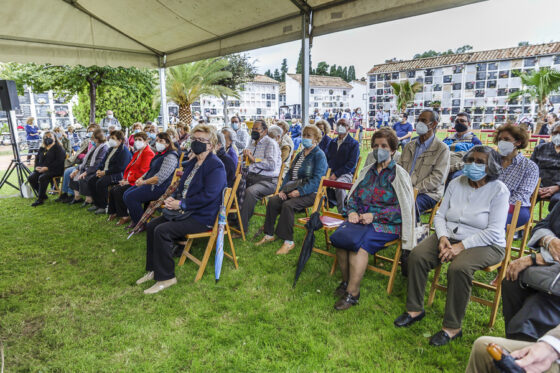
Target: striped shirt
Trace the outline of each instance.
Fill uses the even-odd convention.
[[[505,169],[501,168],[499,179],[501,181],[507,186],[510,193],[509,204],[514,205],[518,201],[522,202],[522,206],[531,206],[531,196],[537,184],[539,176],[539,170],[536,164],[522,155],[520,152],[513,159],[511,164]]]
[[[294,165],[292,170],[291,181],[294,181],[298,179],[297,175],[300,168],[305,158],[305,154],[301,154],[298,158],[296,163]]]
[[[255,145],[255,141],[251,141],[250,145],[247,148],[252,154],[255,159],[260,160],[251,164],[248,169],[249,173],[253,173],[274,178],[279,176],[281,165],[281,155],[279,146],[277,142],[268,136],[264,136]]]

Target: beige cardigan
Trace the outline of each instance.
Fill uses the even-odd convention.
[[[395,164],[396,176],[392,184],[398,200],[401,211],[401,215],[402,221],[401,230],[402,250],[411,250],[416,246],[415,225],[416,220],[415,215],[415,209],[414,192],[409,174],[400,166]],[[375,166],[375,162],[363,168],[360,173],[356,181],[353,185],[348,195],[351,196],[358,184],[362,181],[371,167]]]

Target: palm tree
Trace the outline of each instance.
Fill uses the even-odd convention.
[[[220,59],[222,58],[198,61],[172,67],[169,69],[166,81],[167,95],[168,99],[175,102],[179,107],[179,120],[184,123],[189,124],[192,122],[192,117],[191,104],[199,99],[203,95],[210,95],[219,97],[222,94],[227,96],[240,97],[236,92],[217,83],[221,80],[232,77],[232,73],[223,69],[228,65],[227,59]]]
[[[407,80],[396,83],[396,82],[390,83],[394,91],[394,93],[397,98],[397,106],[401,112],[405,112],[408,104],[413,101],[416,93],[421,91],[423,84],[418,82],[411,83]]]
[[[560,71],[555,70],[548,67],[544,67],[529,73],[522,73],[518,74],[524,87],[523,89],[513,93],[508,96],[508,100],[511,100],[522,97],[529,97],[537,103],[538,107],[538,116],[536,129],[536,133],[539,133],[547,113],[546,105],[549,95],[560,89]]]

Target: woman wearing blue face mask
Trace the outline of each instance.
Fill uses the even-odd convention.
[[[498,263],[504,258],[505,228],[508,213],[510,192],[505,184],[498,180],[501,168],[499,154],[488,146],[474,146],[464,157],[464,174],[450,182],[434,221],[436,233],[423,240],[418,246],[413,249],[408,259],[408,294],[405,312],[394,321],[396,327],[406,327],[424,318],[424,295],[429,272],[444,262],[451,262],[447,271],[448,290],[442,329],[431,337],[430,344],[436,346],[444,345],[462,336],[461,325],[470,297],[474,272]]]
[[[351,190],[347,202],[348,221],[336,230],[330,237],[332,244],[337,248],[336,255],[343,279],[334,294],[339,298],[334,307],[338,310],[345,310],[358,303],[360,296],[360,284],[368,264],[368,257],[383,249],[385,244],[401,237],[403,250],[411,250],[415,244],[414,236],[415,212],[413,190],[409,174],[392,159],[397,149],[399,142],[395,131],[389,128],[383,128],[374,132],[372,139],[373,151],[376,161],[363,169]]]
[[[267,207],[264,229],[265,237],[255,245],[258,246],[275,240],[274,234],[285,241],[276,254],[286,254],[294,248],[293,236],[294,216],[296,211],[313,205],[318,187],[321,179],[326,173],[328,167],[326,157],[322,150],[317,146],[322,137],[321,131],[314,125],[307,125],[303,130],[302,140],[303,150],[297,154],[283,181],[279,194],[269,199]],[[279,215],[278,224],[274,227]]]

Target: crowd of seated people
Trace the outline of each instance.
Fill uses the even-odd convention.
[[[540,178],[539,198],[549,200],[550,214],[534,228],[529,245],[536,253],[516,259],[508,265],[502,295],[507,338],[496,341],[510,347],[526,368],[535,363],[522,360],[530,353],[540,355],[542,366],[554,366],[559,350],[560,299],[556,296],[525,286],[520,277],[532,267],[553,269],[560,264],[560,207],[557,203],[560,193],[560,124],[550,127],[551,141],[536,146],[529,161],[521,152],[528,146],[529,134],[521,127],[508,124],[496,129],[493,140],[497,150],[480,145],[480,140],[471,132],[469,114],[460,112],[455,123],[456,134],[442,141],[437,138],[438,113],[431,110],[422,110],[415,123],[416,133],[398,154],[399,138],[392,129],[384,128],[374,132],[367,161],[347,195],[336,192],[331,198],[346,220],[331,236],[342,280],[336,289],[335,310],[346,310],[359,302],[361,285],[370,256],[385,248],[387,243],[400,238],[408,274],[405,312],[393,321],[396,327],[407,327],[423,319],[425,289],[430,271],[443,263],[449,263],[446,302],[441,329],[430,338],[430,345],[444,345],[462,336],[462,326],[470,296],[475,271],[500,263],[505,253],[505,227],[511,222],[514,204],[521,202],[518,226],[529,221],[532,194]],[[329,138],[330,126],[321,120],[301,130],[301,149],[292,160],[291,153],[295,151],[287,122],[270,126],[263,120],[255,120],[250,135],[234,116],[231,126],[218,131],[204,123],[189,131],[185,125],[159,133],[152,123],[143,128],[135,124],[132,135],[127,139],[122,131],[111,131],[108,136],[95,124],[88,126],[86,138],[77,148],[71,144],[68,158],[60,141],[69,136],[57,131],[45,133],[29,181],[39,196],[34,206],[44,203],[48,184],[54,176],[63,176],[62,193],[57,201],[79,204],[98,214],[109,213],[108,221],[119,219],[117,225],[132,227],[140,220],[146,204],[157,199],[167,190],[178,167],[184,168],[178,188],[164,203],[162,216],[152,220],[143,228],[147,233],[146,273],[137,283],[156,281],[145,293],[156,293],[176,283],[173,255],[174,242],[189,233],[206,232],[215,222],[224,188],[233,186],[239,161],[246,166],[245,190],[240,201],[241,224],[246,233],[256,204],[268,195],[263,237],[254,246],[262,246],[279,238],[282,243],[276,254],[289,254],[297,244],[294,240],[294,215],[313,205],[321,178],[330,170],[330,180],[352,183],[360,152],[358,143],[349,132],[349,122],[343,118],[338,120],[335,138]],[[435,233],[416,243],[415,226],[420,215],[436,206],[441,201],[434,220]],[[491,371],[491,363],[483,353],[483,345],[494,338],[483,337],[474,344],[468,371]],[[461,157],[461,172],[447,184],[452,156]],[[236,144],[243,132],[250,138],[242,150]],[[186,149],[185,161],[180,166],[178,147]],[[286,175],[279,175],[282,163],[286,164]],[[274,196],[279,177],[282,181],[278,193]]]

